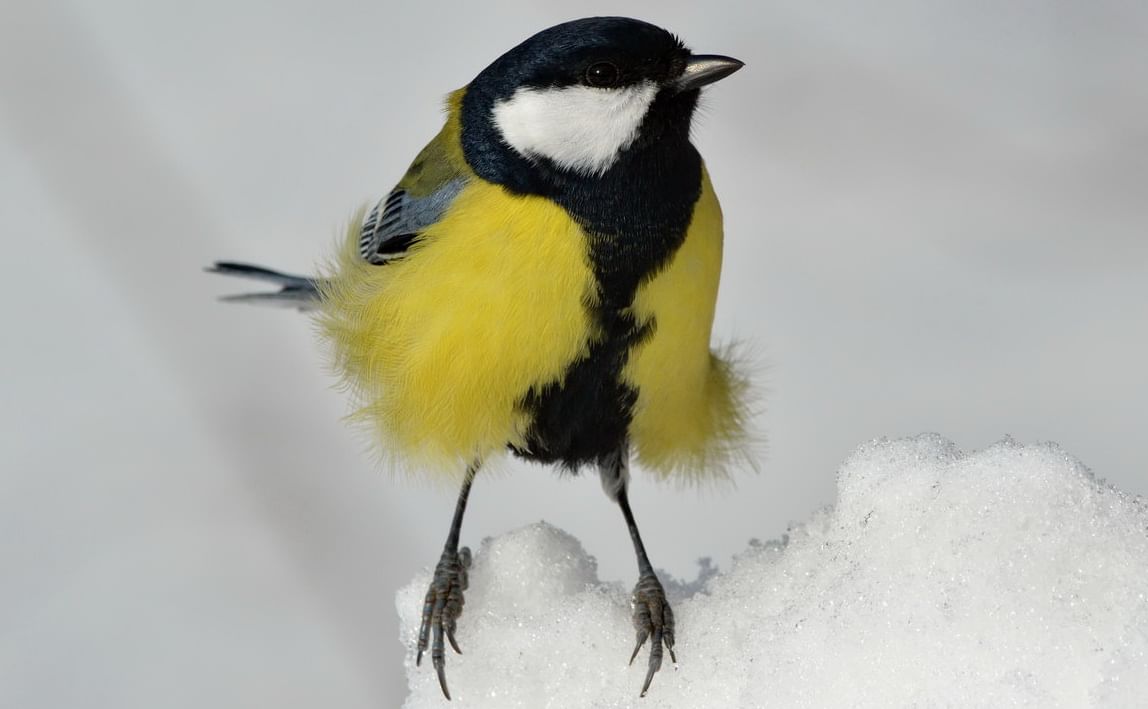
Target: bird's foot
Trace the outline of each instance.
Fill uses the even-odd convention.
[[[676,658],[674,654],[674,619],[672,609],[667,601],[663,587],[655,574],[651,571],[642,575],[634,589],[632,599],[633,621],[637,634],[637,641],[630,660],[632,664],[643,644],[652,637],[647,674],[641,690],[641,696],[645,696],[655,673],[660,669],[663,657],[663,645],[669,652],[672,661],[676,664]]]
[[[457,551],[444,550],[435,570],[433,579],[425,597],[418,640],[416,666],[420,664],[424,652],[430,647],[432,662],[437,674],[443,694],[450,701],[450,696],[445,677],[445,657],[444,634],[455,652],[462,654],[454,635],[458,618],[461,614],[464,603],[464,592],[468,585],[468,572],[471,562],[471,552],[466,546]]]

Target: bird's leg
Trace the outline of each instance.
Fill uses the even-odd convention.
[[[430,645],[432,662],[437,674],[442,692],[447,700],[451,699],[445,676],[445,657],[444,634],[455,652],[462,654],[454,635],[458,618],[461,614],[464,603],[464,593],[468,585],[468,570],[471,563],[471,553],[468,547],[459,548],[460,531],[471,486],[478,468],[475,464],[468,469],[459,494],[453,519],[443,551],[434,573],[433,579],[425,597],[418,639],[416,666],[420,664],[424,652]]]
[[[649,560],[628,500],[628,449],[624,445],[615,456],[601,464],[600,469],[604,491],[618,503],[624,516],[634,546],[639,572],[639,579],[632,596],[633,622],[638,636],[630,660],[632,664],[643,644],[652,637],[647,673],[641,691],[641,696],[645,696],[655,674],[661,667],[663,656],[663,645],[669,652],[672,662],[677,663],[674,651],[674,617],[663,588]]]
[[[663,644],[669,652],[672,662],[677,663],[674,651],[674,617],[663,588],[649,561],[630,507],[626,488],[621,489],[617,499],[626,521],[634,545],[639,571],[639,579],[632,596],[633,621],[637,634],[636,644],[630,659],[631,665],[643,644],[652,637],[647,673],[640,695],[645,697],[655,673],[660,669],[663,656]]]

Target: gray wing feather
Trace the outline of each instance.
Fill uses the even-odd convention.
[[[360,230],[359,251],[363,259],[378,265],[402,255],[424,229],[438,221],[465,185],[465,179],[457,178],[446,182],[433,192],[425,196],[415,197],[398,187],[377,203],[365,219]]]

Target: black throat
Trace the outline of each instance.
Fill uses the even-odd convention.
[[[585,357],[571,364],[562,379],[525,393],[519,405],[532,417],[527,445],[513,451],[523,458],[548,463],[559,463],[571,470],[607,459],[624,444],[638,392],[620,380],[631,348],[652,334],[655,323],[636,323],[629,309],[639,285],[662,269],[683,242],[701,189],[702,162],[687,133],[698,92],[660,95],[651,106],[637,139],[602,175],[588,176],[563,170],[547,160],[527,160],[505,144],[489,116],[495,96],[473,85],[464,97],[462,107],[462,147],[468,163],[478,176],[517,194],[542,196],[562,206],[588,235],[590,261],[598,286],[597,298],[586,306],[599,332]]]

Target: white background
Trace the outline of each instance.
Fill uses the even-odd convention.
[[[4,243],[0,478],[0,705],[24,707],[395,706],[405,693],[392,595],[416,570],[437,560],[455,492],[389,478],[373,468],[363,439],[338,420],[348,410],[309,324],[297,314],[221,306],[213,298],[232,286],[198,272],[215,258],[245,259],[305,272],[326,256],[350,211],[386,192],[441,123],[441,97],[530,33],[573,16],[570,3],[188,2],[111,0],[26,2],[0,7],[0,231]],[[667,26],[698,51],[736,55],[747,68],[709,91],[695,133],[726,211],[727,260],[716,333],[753,343],[766,396],[758,426],[770,440],[761,475],[746,474],[732,491],[681,491],[636,479],[631,497],[656,565],[688,578],[702,555],[723,564],[752,537],[769,538],[833,499],[835,467],[862,440],[935,430],[972,449],[1010,434],[1023,441],[1056,440],[1120,488],[1148,493],[1142,433],[1148,411],[1148,11],[1137,2],[790,2],[580,3],[578,14],[626,13]],[[544,519],[580,537],[607,579],[635,580],[623,520],[591,478],[560,479],[543,468],[525,468],[475,484],[464,542]]]

